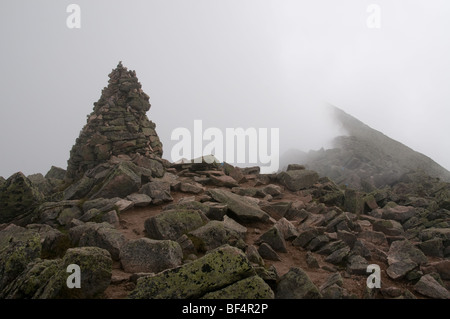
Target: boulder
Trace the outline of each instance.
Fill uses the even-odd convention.
[[[18,172],[7,179],[3,186],[0,189],[0,223],[9,223],[13,221],[17,224],[24,225],[30,222],[35,210],[44,199],[44,195],[39,191],[25,175],[20,172]]]
[[[63,233],[56,229],[44,224],[29,224],[26,228],[37,232],[40,236],[42,249],[41,254],[41,258],[49,258],[62,257],[66,251],[70,246],[70,241],[68,235]]]
[[[61,267],[61,259],[43,260],[38,258],[28,264],[25,270],[12,282],[2,290],[0,290],[0,298],[5,299],[39,299],[42,291],[50,280],[58,271]]]
[[[170,193],[170,183],[165,181],[161,181],[155,180],[144,185],[139,189],[139,193],[148,195],[151,199],[152,197],[153,204],[158,205],[167,202],[173,201],[173,199]]]
[[[223,289],[208,293],[203,296],[202,299],[244,299],[274,299],[274,293],[270,287],[261,277],[257,276],[253,276],[248,278],[241,280],[224,288]]]
[[[287,273],[280,278],[275,295],[275,299],[318,299],[322,297],[318,289],[310,279],[308,275],[300,268],[291,268]]]
[[[262,210],[260,209],[258,205],[251,201],[246,197],[241,196],[234,194],[229,191],[220,189],[210,189],[209,192],[214,199],[215,200],[223,204],[226,204],[231,215],[230,217],[235,218],[239,222],[266,222],[269,220],[270,216]]]
[[[55,166],[51,166],[50,170],[46,173],[45,178],[47,179],[51,179],[64,180],[66,174],[66,170],[63,169]]]
[[[429,274],[422,276],[420,280],[414,285],[414,290],[427,297],[435,299],[450,299],[450,293],[447,289],[442,286]]]
[[[255,275],[255,272],[242,251],[237,248],[226,245],[209,252],[203,257],[175,269],[170,269],[156,275],[139,278],[136,287],[128,296],[132,299],[178,299],[199,298],[210,292],[219,290],[248,277]]]
[[[434,272],[438,273],[443,280],[450,280],[450,262],[449,258],[444,260],[438,261],[428,264],[421,266],[421,270],[426,274]]]
[[[180,185],[180,191],[185,193],[189,193],[198,194],[204,192],[205,188],[200,184],[196,182],[181,182]]]
[[[439,257],[443,258],[444,256],[444,249],[443,240],[440,238],[433,238],[435,239],[430,239],[419,244],[419,247],[425,255],[435,257]]]
[[[389,206],[382,209],[382,214],[381,218],[385,219],[394,220],[399,222],[403,224],[405,222],[410,218],[414,216],[417,213],[415,208],[410,206],[405,206],[397,205],[399,206],[389,207]]]
[[[145,221],[144,226],[147,233],[148,237],[155,239],[165,239],[176,240],[181,236],[206,224],[208,220],[200,211],[187,209],[175,209],[164,211],[157,215],[149,218]]]
[[[109,252],[113,260],[119,260],[121,249],[126,242],[126,239],[122,233],[114,228],[108,223],[94,223],[90,222],[85,224],[71,228],[69,231],[70,238],[73,245],[83,247],[90,246],[102,248]]]
[[[292,206],[292,202],[276,202],[272,203],[268,203],[263,205],[261,205],[261,209],[267,213],[273,218],[277,220],[284,217],[291,207]]]
[[[264,242],[259,246],[258,251],[259,255],[263,258],[267,260],[277,261],[281,261],[281,258],[275,251],[271,246]]]
[[[317,260],[311,252],[307,252],[306,257],[306,263],[309,268],[314,269],[320,268],[319,264]]]
[[[325,258],[325,261],[333,264],[338,265],[342,263],[346,258],[350,252],[350,247],[346,246],[333,252]]]
[[[134,193],[129,195],[128,195],[126,199],[132,202],[134,207],[144,207],[149,205],[152,201],[152,200],[149,196],[145,194]]]
[[[313,239],[320,235],[319,231],[315,228],[313,227],[309,227],[309,228],[302,230],[296,239],[293,240],[292,244],[295,246],[306,247],[307,244]]]
[[[92,199],[99,198],[112,198],[116,197],[123,198],[133,193],[138,191],[141,185],[141,176],[136,173],[137,167],[133,163],[124,161],[118,164],[112,168],[110,172],[101,185],[100,189],[89,197]],[[96,185],[97,188],[100,185]]]
[[[140,238],[142,239],[131,240],[122,246],[120,257],[121,265],[126,272],[133,273],[145,272],[154,273],[160,272],[166,269],[173,268],[181,265],[183,254],[180,245],[176,242],[169,240],[156,240],[145,238]]]
[[[375,231],[379,231],[389,236],[399,236],[404,235],[404,231],[402,225],[398,222],[394,220],[376,220],[373,224],[373,230]]]
[[[259,237],[256,243],[266,243],[276,251],[279,252],[287,252],[286,243],[284,239],[283,233],[279,230],[278,226],[275,225]]]
[[[277,221],[275,225],[281,233],[284,239],[288,241],[290,241],[294,239],[299,236],[299,233],[295,226],[289,221],[285,218],[283,217]]]
[[[365,258],[359,255],[351,255],[348,257],[347,266],[347,272],[350,274],[362,275],[363,276],[367,275],[367,268],[369,264]]]
[[[392,243],[388,253],[388,257],[387,259],[389,266],[386,272],[390,278],[395,280],[403,278],[406,274],[420,265],[427,262],[426,256],[408,240],[404,240],[400,241],[395,241]]]
[[[262,257],[259,253],[257,248],[253,245],[248,245],[245,251],[247,259],[253,264],[256,265],[262,266],[262,268],[265,264],[264,261]]]
[[[43,290],[39,295],[39,299],[90,299],[100,297],[110,284],[112,271],[112,261],[110,255],[106,250],[96,247],[69,248],[64,257],[59,264],[56,272],[50,279]],[[72,264],[79,265],[81,273],[80,279],[82,289],[72,289],[68,288],[67,283],[68,276],[71,275],[67,271],[67,267]]]
[[[232,222],[218,221],[210,221],[205,225],[189,233],[188,236],[194,244],[198,252],[206,252],[221,246],[225,244],[232,244],[240,239],[243,240],[246,232],[245,226],[244,231],[236,230]]]
[[[230,176],[225,175],[217,176],[211,174],[209,177],[212,184],[218,187],[226,187],[231,188],[240,186],[239,185],[239,184],[235,179]]]
[[[0,232],[0,292],[4,288],[23,272],[26,268],[28,264],[41,256],[42,247],[41,244],[41,239],[38,232],[11,224]]]
[[[309,188],[319,181],[319,176],[316,172],[308,170],[291,170],[286,172],[282,172],[277,175],[277,179],[279,183],[287,187],[291,191],[297,191]]]

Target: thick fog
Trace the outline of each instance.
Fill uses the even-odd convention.
[[[343,133],[332,121],[323,107],[329,103],[339,107],[368,125],[430,157],[450,170],[450,92],[450,3],[446,0],[339,0],[300,1],[236,0],[219,1],[201,0],[107,0],[85,1],[41,0],[37,1],[1,0],[0,5],[1,70],[0,85],[0,176],[7,177],[16,172],[45,174],[52,165],[66,168],[70,150],[108,79],[108,75],[120,60],[130,70],[135,70],[144,90],[150,97],[151,108],[147,115],[157,125],[156,129],[164,145],[164,157],[171,160],[171,151],[177,141],[170,138],[176,128],[184,127],[194,133],[194,120],[201,120],[203,129],[216,128],[224,132],[229,128],[279,128],[279,153],[292,148],[306,150],[329,146],[332,137]],[[73,12],[66,12],[68,5],[73,3],[80,6],[80,28],[68,28],[67,20]]]

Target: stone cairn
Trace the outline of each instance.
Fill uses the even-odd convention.
[[[142,89],[134,71],[128,71],[120,61],[116,68],[109,75],[109,85],[103,89],[101,97],[94,105],[93,111],[88,117],[87,121],[70,153],[66,177],[69,182],[81,178],[86,171],[95,167],[100,164],[108,161],[112,156],[139,154],[153,159],[161,158],[163,151],[162,144],[155,130],[156,125],[146,117],[146,112],[150,109],[149,96]]]

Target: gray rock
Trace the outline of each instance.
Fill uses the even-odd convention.
[[[276,299],[318,299],[322,297],[317,287],[313,283],[308,276],[302,269],[298,268],[291,268],[288,273],[287,273],[280,278],[275,296]]]
[[[69,200],[71,200],[85,198],[93,187],[95,183],[96,182],[94,178],[90,178],[84,175],[84,176],[72,184],[67,188],[64,191],[64,196],[63,194],[64,199]]]
[[[230,176],[224,175],[220,176],[216,176],[211,174],[209,177],[213,185],[220,187],[226,187],[230,188],[237,187],[239,186],[238,182],[233,178]]]
[[[122,199],[117,197],[113,198],[101,198],[85,201],[82,206],[84,212],[88,212],[90,210],[94,208],[99,210],[101,212],[106,212],[110,211],[114,209],[119,209],[116,205],[117,202],[121,200]]]
[[[138,279],[136,287],[128,296],[132,299],[179,299],[198,298],[210,292],[219,290],[248,277],[255,275],[255,272],[242,251],[236,248],[225,245],[208,253],[203,257],[177,268],[167,270],[154,276],[143,277]]]
[[[48,179],[53,179],[64,180],[66,174],[66,170],[63,169],[58,167],[52,166],[51,166],[50,170],[46,173],[45,178]]]
[[[126,272],[134,273],[143,272],[157,273],[167,269],[176,267],[181,265],[183,256],[182,249],[178,243],[170,240],[156,240],[145,238],[135,240],[131,240],[122,246],[120,257],[121,265]]]
[[[263,191],[264,193],[272,196],[275,198],[279,197],[282,195],[283,191],[281,187],[277,185],[273,184],[270,184],[263,187]]]
[[[180,186],[180,190],[181,192],[197,194],[204,192],[205,188],[200,184],[195,182],[181,182]]]
[[[414,269],[419,265],[427,262],[426,256],[408,240],[402,241],[396,241],[392,243],[387,258],[389,266],[386,272],[391,279],[397,280],[405,277],[408,273]]]
[[[275,252],[271,246],[266,243],[263,243],[259,246],[258,251],[259,255],[263,258],[267,260],[277,261],[281,261],[281,257]]]
[[[416,215],[416,209],[413,207],[407,206],[403,206],[397,205],[399,206],[391,207],[386,207],[382,209],[382,215],[381,215],[383,219],[394,220],[399,222],[403,224],[405,222],[410,218]]]
[[[124,235],[107,223],[92,223],[90,222],[83,225],[74,227],[69,230],[69,234],[72,244],[76,246],[85,247],[90,246],[102,248],[109,252],[113,260],[119,260],[121,249],[126,242]]]
[[[426,241],[419,244],[419,247],[425,255],[435,257],[444,257],[444,249],[443,240],[440,238],[433,238],[435,239],[430,239]]]
[[[359,255],[352,255],[348,257],[347,272],[350,274],[362,275],[363,276],[367,275],[367,268],[369,264],[365,258]]]
[[[352,250],[357,239],[356,235],[350,232],[344,230],[340,230],[338,231],[337,232],[337,238],[343,241],[344,241]]]
[[[251,245],[249,245],[248,247],[247,245],[246,251],[245,251],[247,259],[253,264],[264,267],[265,264],[263,259],[259,253],[257,248],[255,246]]]
[[[313,238],[314,238],[320,235],[319,231],[315,228],[311,227],[309,228],[304,230],[300,232],[299,236],[291,243],[295,246],[305,247]]]
[[[339,250],[343,248],[348,248],[347,244],[344,242],[340,240],[336,241],[334,241],[327,244],[319,250],[316,252],[322,255],[330,255]]]
[[[292,206],[292,202],[276,202],[272,203],[268,203],[264,205],[261,205],[261,209],[267,213],[273,218],[277,220],[284,217],[291,207]]]
[[[157,215],[147,219],[144,224],[148,237],[155,239],[165,239],[176,240],[181,236],[206,224],[207,219],[199,210],[179,209],[170,210],[164,211]]]
[[[328,243],[329,243],[330,239],[326,235],[322,234],[314,238],[306,245],[305,249],[309,250],[310,251],[316,251],[320,249]]]
[[[402,225],[398,222],[394,220],[378,220],[373,223],[373,230],[375,231],[379,231],[389,236],[399,236],[404,235],[404,231]]]
[[[232,218],[234,218],[239,222],[267,222],[269,219],[269,215],[260,209],[257,204],[256,204],[245,197],[234,194],[226,190],[218,189],[210,189],[209,192],[214,199],[222,204],[226,204],[230,213]]]
[[[343,263],[346,258],[350,252],[350,248],[347,246],[335,251],[329,255],[325,258],[325,261],[336,265]]]
[[[388,244],[385,234],[381,232],[369,231],[364,231],[360,233],[359,233],[358,237],[378,246],[387,246]]]
[[[139,193],[148,195],[152,200],[155,205],[158,205],[166,202],[170,202],[174,200],[173,199],[170,193],[170,183],[168,182],[155,180],[144,185],[139,189]]]
[[[244,231],[239,227],[235,225],[230,221],[225,222],[217,221],[211,221],[203,226],[189,233],[188,236],[192,241],[196,247],[197,251],[202,252],[206,252],[210,250],[214,249],[225,244],[230,244],[244,238],[246,231],[244,226]]]
[[[317,260],[313,255],[311,252],[307,252],[306,257],[306,262],[308,267],[312,269],[315,269],[320,268],[319,264]]]
[[[79,207],[75,206],[70,207],[64,208],[58,216],[57,220],[60,225],[64,226],[69,225],[72,220],[75,219],[79,219],[83,214]]]
[[[152,200],[149,196],[145,194],[134,193],[129,195],[128,194],[127,199],[130,201],[132,201],[134,206],[137,207],[144,207],[149,205],[152,201]]]
[[[294,239],[299,236],[299,233],[295,226],[289,221],[285,218],[283,217],[277,221],[275,225],[280,231],[282,235],[285,240],[290,241]]]
[[[286,242],[285,242],[283,234],[279,229],[278,226],[274,226],[260,236],[256,242],[257,243],[266,243],[272,247],[275,251],[280,252],[287,252]]]
[[[287,187],[291,191],[297,191],[309,188],[315,184],[319,180],[319,176],[316,172],[307,170],[291,170],[293,171],[282,172],[277,175],[277,179],[279,183]]]
[[[450,299],[450,295],[449,291],[442,286],[429,274],[427,274],[420,279],[414,286],[414,290],[427,297],[438,299]]]

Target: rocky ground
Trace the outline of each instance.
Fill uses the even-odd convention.
[[[270,175],[260,174],[258,168],[241,169],[225,164],[171,164],[166,163],[165,175],[138,186],[138,191],[124,197],[100,198],[44,202],[32,215],[32,221],[2,224],[0,233],[1,279],[1,298],[299,298],[449,298],[450,278],[450,213],[447,209],[449,185],[419,174],[410,174],[393,187],[366,194],[338,187],[333,182],[297,165],[290,166],[288,171]],[[65,268],[70,263],[81,263],[83,289],[67,289],[64,282],[68,275]],[[114,183],[124,183],[129,172],[121,169],[127,165],[135,170],[130,157],[122,156],[111,161],[110,173],[117,177]],[[368,264],[378,264],[381,269],[381,289],[368,289],[366,285]],[[10,189],[16,180],[26,181],[35,192],[39,190],[27,177],[16,175],[4,182]],[[72,194],[70,187],[63,194]],[[111,191],[121,189],[118,184]]]

